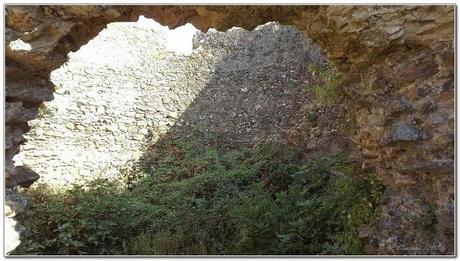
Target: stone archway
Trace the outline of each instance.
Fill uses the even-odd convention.
[[[22,134],[28,131],[27,121],[35,117],[40,103],[52,98],[52,85],[49,81],[49,73],[64,63],[68,52],[76,50],[99,32],[107,23],[117,21],[134,21],[141,14],[173,28],[189,22],[199,29],[205,31],[211,27],[222,30],[235,26],[251,29],[270,20],[292,25],[307,34],[320,46],[330,60],[346,75],[342,87],[357,104],[358,139],[365,161],[363,165],[375,167],[381,180],[387,189],[382,204],[382,216],[370,229],[364,230],[362,237],[368,238],[368,253],[393,254],[453,254],[454,204],[453,168],[454,126],[454,62],[453,58],[454,6],[6,6],[6,102],[6,183],[8,187],[19,185],[27,186],[39,177],[27,169],[17,169],[12,164],[12,159],[23,142]],[[417,223],[429,204],[435,204],[438,224],[434,235],[427,237],[417,230]]]

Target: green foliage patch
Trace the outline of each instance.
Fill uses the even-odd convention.
[[[435,228],[435,227],[437,223],[436,209],[436,205],[432,203],[429,203],[424,213],[420,218],[419,223],[418,223],[421,230],[423,232],[426,234],[431,234]]]
[[[22,243],[14,254],[123,254],[151,255],[190,254],[210,255],[335,254],[363,254],[363,246],[358,237],[358,229],[360,225],[369,223],[382,192],[382,187],[371,173],[363,173],[345,161],[341,156],[333,155],[312,160],[304,160],[300,150],[278,144],[263,144],[251,149],[223,150],[177,141],[169,141],[158,144],[156,151],[126,188],[107,181],[99,180],[85,187],[75,187],[66,192],[52,192],[43,187],[27,192],[35,204],[19,216],[21,223],[27,227]]]
[[[319,76],[322,81],[322,84],[314,84],[313,88],[315,95],[316,100],[321,104],[325,106],[329,106],[337,104],[340,100],[341,96],[341,90],[340,85],[342,81],[342,76],[339,74],[334,72],[331,65],[328,64],[323,66],[311,65],[308,68],[310,72],[314,74]]]

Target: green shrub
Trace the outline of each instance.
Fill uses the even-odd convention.
[[[138,254],[142,255],[219,254],[363,254],[363,246],[358,237],[358,227],[362,224],[369,223],[383,189],[371,174],[362,172],[337,155],[306,161],[299,150],[278,144],[264,144],[255,148],[224,151],[195,144],[176,141],[160,142],[156,151],[127,188],[102,180],[94,182],[86,188],[76,187],[66,192],[50,192],[42,188],[31,190],[28,194],[36,204],[21,215],[20,220],[28,229],[21,245],[13,254]]]

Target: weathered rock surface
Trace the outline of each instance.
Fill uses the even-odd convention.
[[[10,253],[13,250],[21,243],[20,239],[20,235],[25,228],[19,224],[14,218],[14,217],[22,212],[26,208],[28,203],[26,199],[15,192],[11,190],[7,189],[5,192],[5,199],[4,220],[4,224],[5,228],[4,235],[6,240],[5,243],[5,248],[4,250],[6,254]]]
[[[49,73],[64,63],[68,52],[76,50],[94,36],[109,22],[116,21],[136,20],[140,13],[161,23],[174,27],[190,22],[203,31],[213,26],[221,31],[236,25],[250,30],[266,22],[273,21],[293,25],[313,39],[346,77],[341,87],[357,104],[358,140],[366,160],[363,165],[375,167],[381,180],[386,186],[385,199],[382,203],[382,216],[373,226],[369,234],[369,250],[382,254],[453,254],[453,223],[454,187],[453,183],[454,111],[454,61],[453,56],[454,6],[410,6],[6,6],[6,79],[20,78],[25,80],[40,76],[46,82],[49,78]],[[416,226],[430,203],[435,205],[437,222],[434,232],[427,236]],[[402,127],[391,127],[400,122],[408,124]],[[429,136],[418,135],[423,129]],[[392,139],[394,133],[399,140]]]
[[[6,98],[10,101],[21,101],[27,104],[39,104],[44,101],[51,101],[53,98],[53,94],[54,90],[52,85],[49,82],[37,77],[29,79],[15,79],[9,80],[6,84],[6,90],[7,96]]]
[[[28,109],[23,106],[22,102],[12,102],[10,103],[6,103],[5,110],[5,122],[8,123],[26,122],[35,118],[37,118],[38,114],[38,110],[35,108]]]

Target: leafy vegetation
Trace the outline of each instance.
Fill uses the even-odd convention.
[[[336,104],[340,101],[341,94],[341,90],[340,85],[342,81],[342,76],[339,74],[334,72],[331,65],[328,64],[323,66],[318,66],[313,64],[308,67],[309,71],[318,76],[322,80],[322,84],[315,84],[313,87],[315,93],[315,97],[317,101],[321,104],[326,106],[330,106]]]
[[[336,120],[339,129],[343,130],[346,135],[353,136],[357,133],[357,121],[355,111],[355,106],[352,100],[342,92],[341,86],[342,80],[342,75],[338,73],[331,64],[321,65],[310,64],[307,69],[317,77],[316,83],[312,86],[315,98],[319,106],[332,107],[330,108],[337,106],[340,101],[347,109],[347,116]],[[308,120],[314,124],[317,120],[317,116],[311,111],[307,116]],[[309,84],[304,88],[311,88]]]
[[[357,121],[355,111],[352,105],[349,104],[348,107],[348,115],[344,119],[338,120],[340,128],[341,129],[348,135],[351,136],[356,135],[358,129],[357,125]]]
[[[65,192],[53,192],[43,186],[27,192],[35,203],[19,217],[27,229],[23,242],[14,254],[127,254],[150,255],[186,254],[253,255],[290,254],[363,254],[363,246],[358,237],[358,229],[361,224],[369,223],[382,192],[382,188],[371,173],[364,173],[346,162],[341,156],[335,155],[309,160],[303,160],[301,150],[277,144],[263,144],[251,149],[227,150],[203,147],[197,144],[166,140],[157,145],[157,149],[135,176],[131,175],[128,187],[99,179],[85,187],[77,186]]]
[[[48,107],[44,104],[46,103],[43,103],[39,106],[38,111],[39,117],[47,117],[45,116],[50,115],[52,114],[52,110]]]
[[[421,216],[419,224],[421,230],[427,234],[431,234],[433,231],[437,223],[436,208],[435,204],[432,203],[428,205],[426,210],[424,214]]]
[[[316,125],[318,121],[318,117],[316,113],[314,112],[310,112],[307,114],[307,118],[309,122],[315,125]]]

